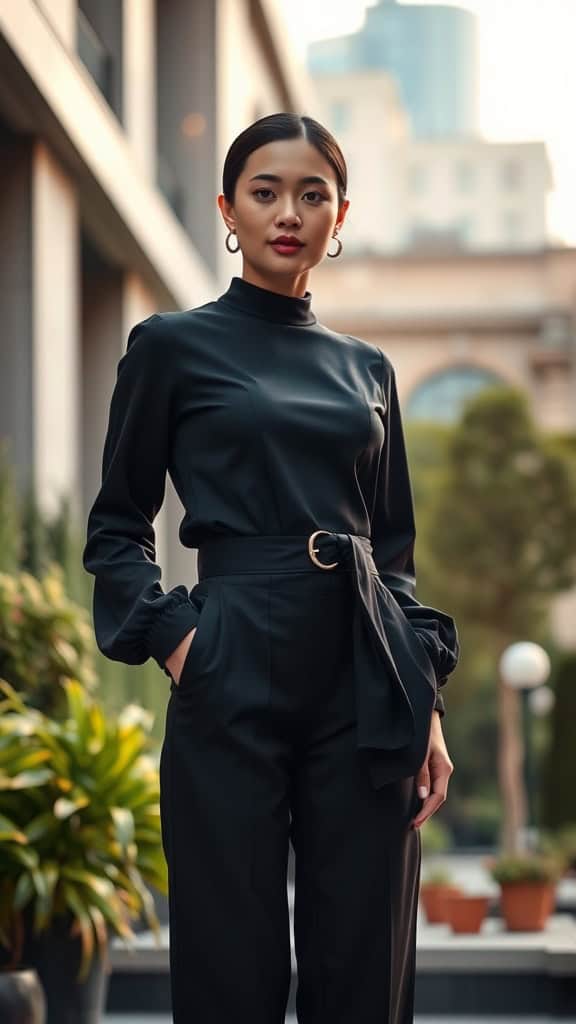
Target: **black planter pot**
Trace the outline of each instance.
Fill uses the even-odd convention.
[[[81,942],[78,935],[70,936],[71,915],[54,917],[52,927],[34,937],[30,926],[26,927],[22,961],[33,965],[38,973],[46,998],[46,1024],[100,1024],[104,1011],[108,987],[109,975],[108,967],[95,944],[90,969],[84,981],[78,982],[78,976],[81,960]]]
[[[31,967],[24,965],[15,968],[0,967],[0,1021],[4,1024],[46,1024],[46,1002],[44,992],[37,972]]]

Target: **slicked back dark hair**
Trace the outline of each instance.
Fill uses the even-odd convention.
[[[237,181],[243,170],[250,155],[259,148],[275,141],[297,138],[304,138],[317,149],[332,167],[335,173],[338,187],[339,206],[345,201],[347,189],[347,169],[345,160],[339,145],[333,135],[322,125],[311,117],[290,113],[276,113],[258,119],[241,132],[231,144],[224,163],[223,174],[223,193],[228,202],[233,203]]]

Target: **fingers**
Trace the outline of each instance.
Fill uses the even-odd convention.
[[[432,792],[429,797],[425,799],[421,809],[418,814],[414,819],[412,823],[412,828],[418,828],[442,806],[446,799],[446,793],[437,792]]]
[[[446,800],[449,779],[453,771],[453,764],[449,761],[444,761],[433,774],[431,787],[419,811],[412,822],[412,828],[418,828],[439,809]],[[424,770],[430,772],[426,763],[416,777],[416,784],[418,788],[418,796],[423,796],[420,790],[423,785],[421,779]]]

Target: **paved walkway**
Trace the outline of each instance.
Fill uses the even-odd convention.
[[[498,1017],[445,1017],[441,1018],[427,1016],[415,1018],[415,1024],[556,1024],[561,1022],[556,1018],[508,1017],[504,1018]],[[128,1015],[109,1015],[104,1018],[103,1024],[173,1024],[172,1016],[164,1015],[159,1016],[147,1015],[142,1016]],[[576,1018],[572,1019],[562,1018],[561,1024],[576,1024]],[[286,1024],[296,1024],[296,1017],[290,1017],[286,1019]]]

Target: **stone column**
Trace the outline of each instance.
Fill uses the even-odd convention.
[[[151,180],[155,180],[156,172],[156,42],[155,35],[156,25],[154,0],[124,0],[123,15],[123,81],[124,89],[123,96],[124,126],[136,156],[144,172]]]
[[[30,201],[31,234],[28,300],[31,304],[30,341],[30,372],[32,428],[31,435],[33,476],[39,501],[49,514],[56,510],[61,496],[70,495],[74,509],[78,512],[80,501],[80,378],[79,355],[78,207],[75,187],[50,151],[37,142],[31,150]]]

